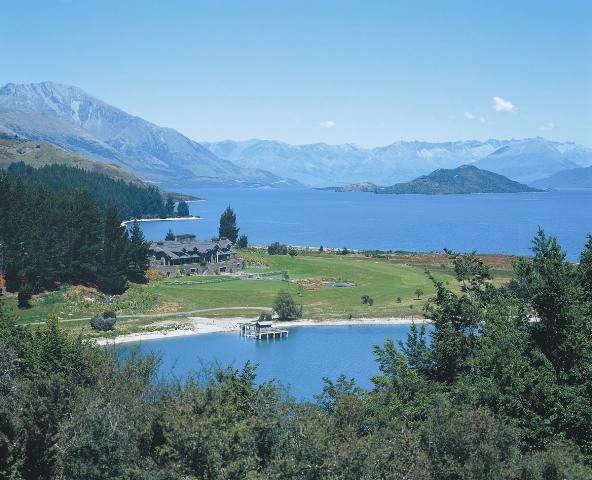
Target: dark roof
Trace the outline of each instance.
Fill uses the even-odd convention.
[[[152,242],[150,246],[150,252],[154,254],[160,252],[165,254],[173,259],[182,258],[198,258],[210,251],[217,249],[225,253],[233,252],[232,247],[233,243],[225,238],[218,240],[206,240],[186,242],[172,241],[164,241]]]

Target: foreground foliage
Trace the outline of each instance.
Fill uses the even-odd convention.
[[[453,291],[434,279],[437,295],[428,313],[434,329],[413,326],[406,342],[399,345],[390,340],[374,349],[381,372],[372,379],[376,387],[366,392],[344,377],[326,383],[315,404],[296,404],[280,385],[256,382],[256,368],[248,363],[243,367],[204,366],[186,381],[158,379],[159,357],[132,352],[127,358],[64,334],[55,320],[35,330],[16,327],[9,315],[0,308],[0,478],[40,478],[245,479],[378,479],[382,478],[447,479],[500,478],[529,479],[592,478],[592,377],[591,292],[592,238],[588,243],[579,265],[568,264],[554,239],[540,232],[534,243],[534,257],[516,264],[516,280],[507,287],[493,287],[488,270],[473,254],[451,254],[461,289]]]

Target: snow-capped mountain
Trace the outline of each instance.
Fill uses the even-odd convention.
[[[97,160],[119,164],[143,179],[170,186],[188,187],[198,184],[288,186],[300,186],[297,182],[254,168],[238,166],[227,160],[220,159],[203,146],[172,129],[160,127],[116,108],[75,87],[46,82],[37,84],[21,85],[9,84],[0,89],[0,129],[23,137],[48,141],[81,155]]]
[[[514,180],[523,182],[545,177],[562,169],[592,165],[592,149],[571,143],[551,142],[541,138],[522,140],[461,141],[441,143],[417,142],[397,142],[384,147],[364,148],[352,144],[340,145],[328,145],[323,143],[306,145],[292,145],[281,142],[265,140],[252,140],[237,142],[229,140],[212,143],[202,143],[215,154],[239,165],[266,169],[278,175],[294,178],[307,185],[316,187],[327,186],[340,186],[352,183],[369,182],[379,185],[388,185],[407,181],[441,168],[449,169],[468,164],[507,176]]]
[[[479,168],[493,171],[520,182],[531,182],[551,175],[559,171],[578,167],[579,165],[569,159],[567,154],[562,153],[553,143],[541,138],[536,138],[518,141],[514,141],[498,149],[494,152],[474,163]]]

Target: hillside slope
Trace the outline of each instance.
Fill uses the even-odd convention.
[[[560,171],[546,178],[535,181],[530,183],[531,186],[539,188],[592,188],[592,167],[588,167],[584,168],[579,168]]]
[[[128,169],[142,179],[164,185],[179,187],[189,187],[202,184],[236,186],[299,186],[299,183],[255,168],[244,168],[217,157],[206,148],[170,128],[160,127],[116,108],[75,87],[45,82],[40,84],[20,85],[9,84],[0,89],[0,130],[27,138],[48,141],[83,156],[108,163],[115,163]]]
[[[50,143],[34,140],[28,140],[0,133],[0,169],[6,169],[10,164],[22,162],[37,168],[47,165],[60,164],[78,168],[128,182],[138,185],[146,185],[142,181],[119,165],[106,163],[90,160]]]

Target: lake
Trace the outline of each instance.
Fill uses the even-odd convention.
[[[260,340],[242,337],[238,333],[221,333],[145,341],[139,343],[145,349],[153,349],[162,353],[163,362],[160,370],[162,374],[186,375],[190,370],[198,370],[202,362],[206,364],[218,362],[224,366],[232,363],[239,369],[248,360],[259,365],[256,379],[261,382],[276,378],[285,385],[289,385],[291,394],[299,401],[314,401],[314,395],[321,394],[324,383],[322,378],[327,377],[334,381],[343,373],[348,379],[354,377],[358,386],[372,388],[370,377],[380,372],[371,347],[375,344],[383,345],[386,337],[405,341],[409,325],[356,325],[352,326],[314,326],[289,328],[288,339]],[[131,348],[131,343],[120,347],[125,352]]]
[[[453,251],[529,255],[531,243],[540,225],[548,235],[556,235],[569,260],[577,261],[586,241],[586,234],[592,232],[592,190],[557,191],[544,193],[430,196],[424,195],[377,195],[365,193],[346,193],[301,189],[202,189],[182,191],[207,200],[189,203],[191,214],[201,216],[201,220],[145,222],[141,224],[147,239],[162,239],[170,227],[176,234],[192,233],[202,240],[217,235],[220,215],[229,204],[235,212],[241,232],[247,234],[251,244],[266,245],[277,241],[291,245],[324,247],[432,252],[449,248]],[[289,339],[264,341],[242,338],[237,334],[216,334],[143,342],[149,348],[155,348],[163,353],[163,373],[172,370],[181,376],[205,362],[219,361],[224,365],[233,362],[239,368],[247,360],[260,364],[257,375],[260,381],[276,378],[291,386],[291,392],[298,400],[310,400],[322,391],[324,375],[334,380],[342,373],[355,378],[359,386],[371,388],[370,376],[379,372],[372,349],[372,344],[383,344],[386,337],[404,340],[409,326],[354,326],[350,327],[307,327],[291,328]]]
[[[220,215],[229,204],[236,214],[240,233],[248,234],[250,244],[267,245],[276,241],[297,246],[319,246],[367,250],[440,252],[445,248],[460,252],[500,253],[518,255],[529,255],[531,243],[540,225],[548,235],[555,235],[571,261],[577,261],[586,241],[586,234],[592,233],[592,190],[566,190],[541,193],[462,195],[376,195],[368,193],[344,193],[305,189],[192,189],[181,192],[207,199],[205,202],[189,202],[191,214],[202,216],[201,221],[147,222],[141,224],[147,240],[163,239],[169,227],[176,233],[193,233],[200,239],[207,239],[217,235]]]

